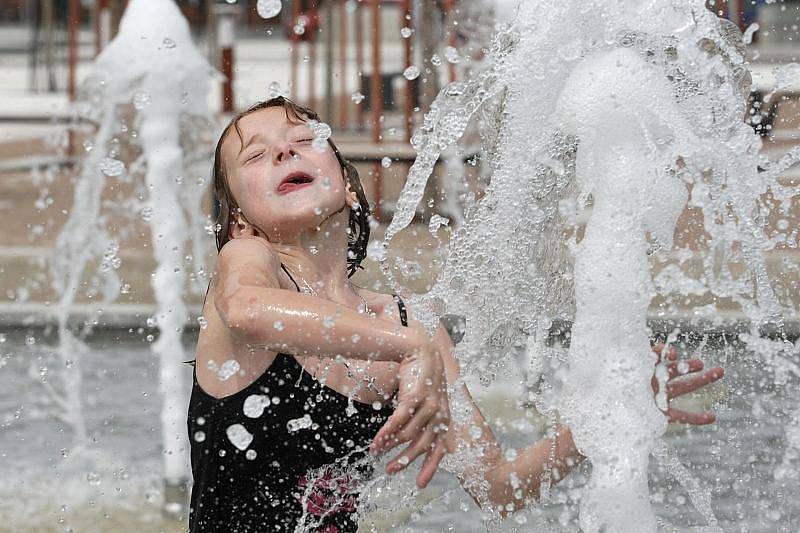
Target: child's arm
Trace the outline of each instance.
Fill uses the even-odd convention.
[[[406,452],[412,459],[427,452],[426,462],[432,477],[442,456],[432,457],[429,444],[438,438],[433,426],[450,423],[444,370],[441,357],[422,325],[407,327],[359,313],[345,306],[314,296],[281,289],[279,282],[280,261],[273,249],[259,238],[243,237],[229,241],[220,251],[213,291],[215,307],[231,335],[240,342],[263,346],[272,351],[334,358],[339,355],[348,358],[398,362],[399,396],[395,411],[373,440],[371,449],[376,452],[382,448],[387,434],[398,435],[395,444],[410,442]]]
[[[369,317],[345,306],[311,295],[281,289],[279,283],[280,261],[273,249],[258,238],[238,238],[227,242],[218,256],[217,273],[214,290],[214,302],[221,318],[233,337],[248,344],[262,346],[272,351],[334,358],[339,355],[346,358],[401,362],[407,357],[429,345],[429,340],[421,328],[407,328],[382,319]]]
[[[549,469],[552,475],[545,476],[544,482],[556,484],[584,459],[574,444],[569,428],[563,425],[558,426],[554,437],[543,438],[520,452],[512,459],[505,459],[497,439],[465,386],[461,385],[458,395],[468,410],[466,424],[457,424],[455,415],[451,420],[445,446],[437,446],[423,464],[420,475],[422,486],[426,485],[435,472],[429,465],[437,464],[445,454],[461,449],[461,457],[475,457],[475,465],[460,473],[459,480],[464,488],[482,508],[491,507],[504,516],[531,500],[538,500],[543,477]],[[686,394],[721,378],[724,371],[719,367],[704,371],[702,361],[692,359],[687,362],[686,377],[667,383],[667,398],[671,399]],[[459,365],[453,351],[454,346],[444,327],[440,324],[433,342],[438,344],[445,366],[448,383],[457,383],[460,372]],[[665,415],[672,421],[707,425],[715,420],[713,412],[699,413],[688,413],[669,408]],[[672,349],[666,356],[669,379],[679,378],[677,352]],[[389,472],[400,471],[402,453],[386,466]],[[653,349],[661,356],[661,345]],[[654,392],[658,388],[654,382]]]

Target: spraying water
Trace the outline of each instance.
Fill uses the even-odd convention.
[[[205,183],[186,184],[186,175],[206,175],[209,157],[208,148],[198,141],[207,125],[206,97],[211,68],[193,44],[188,24],[173,2],[160,0],[130,0],[121,21],[117,37],[98,56],[86,81],[82,85],[78,112],[99,126],[93,138],[83,144],[89,152],[83,161],[75,188],[74,203],[70,218],[59,237],[53,269],[61,299],[59,306],[60,353],[73,358],[80,352],[79,341],[67,328],[67,321],[87,263],[97,255],[105,254],[105,301],[112,301],[120,294],[120,280],[113,274],[120,261],[117,256],[122,236],[111,238],[101,199],[109,187],[143,178],[140,194],[141,204],[134,201],[122,207],[149,223],[153,252],[158,265],[151,279],[157,306],[156,316],[148,320],[148,326],[158,325],[161,334],[151,349],[160,362],[160,385],[164,403],[161,416],[164,456],[164,478],[168,487],[186,484],[188,458],[185,437],[185,367],[181,364],[187,358],[180,338],[188,315],[184,299],[187,281],[187,263],[204,257],[200,200]],[[79,399],[80,387],[74,387],[68,411],[75,422],[77,438],[85,440],[86,432]],[[126,168],[119,139],[141,149],[141,155]],[[187,256],[184,247],[191,236],[195,246]],[[80,371],[73,370],[73,381],[80,380]]]
[[[772,166],[761,152],[761,140],[744,121],[750,80],[740,31],[707,10],[702,0],[638,2],[624,0],[548,2],[522,2],[513,25],[496,35],[487,68],[467,82],[452,83],[441,91],[412,142],[418,153],[384,240],[383,271],[391,279],[386,253],[394,236],[410,223],[439,154],[460,139],[471,117],[481,110],[497,123],[495,150],[487,154],[494,172],[485,197],[465,214],[465,222],[451,238],[448,259],[433,290],[416,298],[430,328],[446,312],[466,317],[466,336],[456,351],[465,374],[479,375],[488,382],[517,346],[527,343],[537,368],[548,380],[536,402],[543,411],[557,410],[572,429],[577,446],[592,461],[592,475],[582,497],[580,522],[583,531],[656,531],[658,520],[650,506],[647,473],[650,454],[655,454],[686,487],[711,531],[718,527],[707,496],[669,456],[660,439],[666,427],[664,394],[654,400],[650,382],[657,361],[649,346],[648,310],[655,295],[681,294],[700,283],[710,294],[736,302],[749,320],[748,347],[766,362],[786,361],[785,346],[764,348],[758,328],[768,325],[780,333],[788,308],[775,296],[763,256],[781,239],[767,238],[763,230],[763,197],[768,191],[784,213],[790,205],[791,191],[777,183],[777,174],[799,161],[794,151]],[[687,278],[679,269],[656,284],[651,278],[648,256],[672,249],[677,219],[687,204],[702,208],[707,254],[700,280]],[[571,322],[571,343],[567,350],[548,349],[544,342],[553,323]],[[731,261],[744,263],[747,274],[734,277],[729,270]]]

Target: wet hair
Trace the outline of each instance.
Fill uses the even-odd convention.
[[[257,111],[274,107],[283,107],[287,120],[298,122],[319,121],[317,113],[282,96],[278,96],[265,101],[259,102],[234,117],[222,132],[215,150],[213,170],[213,217],[215,222],[216,244],[218,253],[230,239],[230,227],[235,224],[235,212],[243,215],[231,191],[222,159],[222,145],[229,131],[233,128],[243,144],[243,137],[238,123],[244,117]],[[358,172],[352,164],[345,160],[332,140],[328,138],[328,142],[340,164],[345,181],[356,194],[358,199],[358,208],[350,210],[348,228],[348,249],[347,256],[349,278],[361,267],[361,263],[366,257],[370,231],[369,219],[371,212]]]

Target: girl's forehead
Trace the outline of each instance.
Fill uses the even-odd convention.
[[[253,133],[267,130],[279,133],[298,126],[306,125],[305,119],[292,116],[291,112],[287,112],[283,107],[273,107],[256,111],[242,117],[238,122],[240,130],[244,133]]]

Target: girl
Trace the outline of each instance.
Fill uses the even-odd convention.
[[[431,338],[399,296],[376,293],[354,285],[349,280],[365,257],[369,234],[369,206],[355,168],[344,160],[313,111],[278,97],[256,105],[233,119],[221,136],[215,152],[214,191],[217,202],[217,266],[202,310],[207,322],[198,339],[194,385],[189,407],[189,430],[194,481],[190,511],[190,531],[293,531],[310,517],[317,531],[337,532],[356,531],[357,479],[372,474],[364,459],[368,451],[381,454],[405,442],[409,445],[386,465],[387,473],[396,473],[425,454],[416,484],[425,487],[446,453],[473,447],[481,461],[461,476],[462,485],[480,505],[508,512],[537,497],[542,473],[553,470],[559,479],[582,459],[565,427],[520,453],[512,462],[503,459],[496,439],[473,402],[467,425],[450,421],[446,383],[455,383],[460,373],[450,338],[442,325]],[[691,376],[667,388],[669,398],[690,392],[723,376],[720,368],[703,372],[700,361],[690,360]],[[668,410],[670,420],[701,424],[713,422],[714,413],[692,414]],[[344,475],[337,475],[333,464],[357,464]],[[678,376],[674,353],[670,353],[670,378]],[[467,390],[458,391],[471,403]]]

